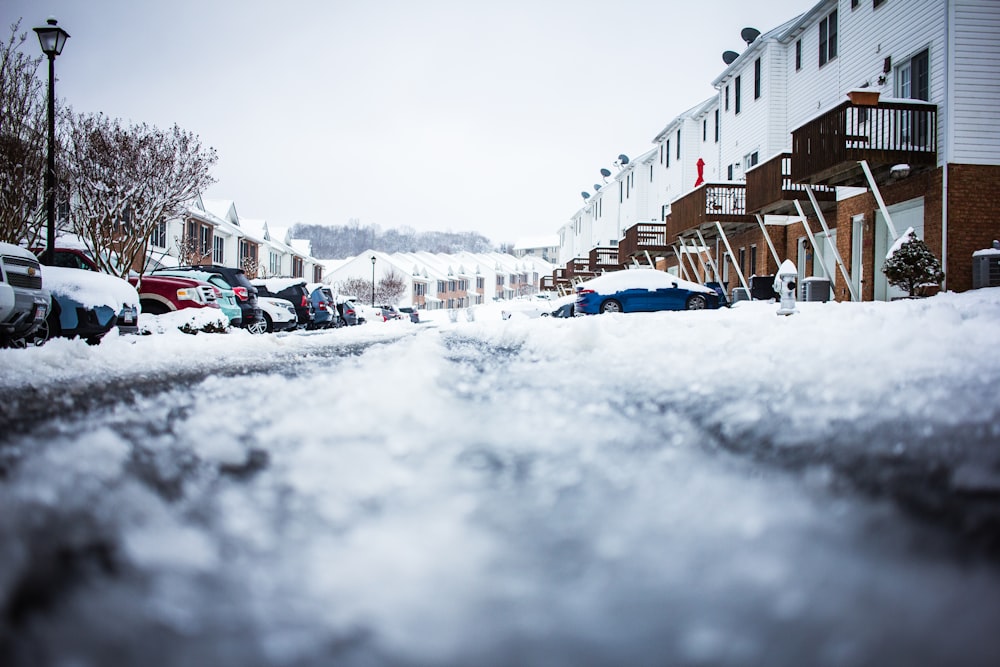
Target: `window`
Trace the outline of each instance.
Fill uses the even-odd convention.
[[[214,264],[224,265],[224,239],[220,236],[214,236],[213,241],[213,251],[212,255]]]
[[[679,127],[676,133],[676,158],[679,160],[681,157],[681,130]]]
[[[742,247],[738,249],[738,262],[740,273],[745,276],[747,275],[746,266],[746,248]]]
[[[665,143],[666,151],[666,160],[665,165],[668,169],[669,168],[670,164],[670,142],[668,139]]]
[[[718,143],[720,139],[720,112],[717,108],[715,111],[715,128],[714,137],[715,143]]]
[[[724,90],[724,108],[727,112],[730,107],[730,90],[728,84]]]
[[[707,139],[707,118],[703,119],[703,142],[708,140]]]
[[[795,67],[796,71],[801,70],[802,64],[802,47],[801,40],[797,40],[795,44]]]
[[[277,252],[271,251],[269,253],[269,271],[272,276],[280,275],[281,271],[280,262],[280,256]]]
[[[741,76],[736,76],[734,83],[734,113],[738,115],[741,111]]]
[[[873,0],[873,9],[875,9],[884,4],[885,0]]]
[[[833,10],[829,15],[821,20],[819,24],[819,66],[821,67],[837,56],[837,10]]]
[[[754,100],[761,98],[761,59],[759,58],[755,59],[754,71]]]
[[[758,164],[759,160],[759,151],[754,151],[744,157],[744,168],[749,169]]]
[[[756,275],[757,259],[757,245],[751,245],[749,251],[749,270],[751,275]]]
[[[166,232],[166,222],[161,220],[153,229],[150,239],[151,245],[158,248],[166,248],[167,239]]]
[[[897,67],[895,79],[895,96],[899,98],[929,101],[929,52],[925,49]]]
[[[857,8],[860,4],[860,0],[851,0],[851,6],[852,10]],[[879,4],[877,0],[875,0],[875,7]]]
[[[727,180],[732,181],[733,179],[734,173],[733,169],[734,165],[731,164],[727,166]]]
[[[200,252],[203,256],[207,256],[211,252],[212,244],[212,231],[210,227],[204,224],[200,229],[200,244],[199,246]]]

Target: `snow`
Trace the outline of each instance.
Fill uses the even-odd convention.
[[[112,307],[117,314],[125,305],[139,306],[139,298],[136,289],[126,281],[110,275],[87,270],[49,266],[43,266],[42,271],[43,287],[52,292],[65,295],[75,300],[85,307],[90,308],[103,305]]]
[[[678,287],[692,291],[713,294],[712,290],[704,286],[667,273],[649,268],[635,268],[629,270],[610,272],[584,282],[582,289],[592,289],[600,293],[605,294],[626,289],[647,289],[652,290],[670,287],[674,284]]]
[[[953,664],[997,664],[1000,573],[972,559],[946,560],[936,534],[884,502],[868,502],[836,482],[832,461],[854,448],[887,464],[914,447],[997,456],[982,444],[1000,441],[1000,356],[994,353],[1000,322],[1000,287],[889,303],[799,303],[796,318],[777,317],[775,303],[743,301],[731,309],[501,320],[502,302],[480,306],[452,321],[449,311],[421,311],[421,325],[404,322],[255,337],[244,331],[193,336],[166,329],[148,336],[107,336],[98,346],[58,339],[40,348],[0,351],[0,393],[8,398],[55,391],[50,423],[9,439],[19,458],[0,478],[0,594],[6,594],[25,570],[48,516],[79,533],[94,522],[122,563],[112,581],[89,581],[56,600],[60,611],[32,617],[30,633],[44,643],[52,664],[91,664],[97,646],[114,656],[116,636],[131,638],[148,664],[286,665],[354,665]],[[205,378],[148,398],[138,394],[74,427],[70,389],[99,376],[102,389],[190,370]],[[968,462],[953,472],[958,489],[996,489],[999,468]],[[824,455],[803,470],[755,465],[753,458],[816,450]],[[221,471],[248,467],[257,452],[266,452],[266,467],[239,479]],[[253,363],[279,361],[280,372],[253,372]],[[980,434],[967,442],[948,436],[957,432]]]
[[[886,260],[890,259],[902,246],[910,240],[910,235],[914,233],[913,227],[908,227],[895,241],[886,254]]]
[[[264,285],[269,292],[276,293],[288,287],[300,284],[306,285],[306,280],[303,278],[269,278],[265,279],[255,279],[250,282],[254,285]]]

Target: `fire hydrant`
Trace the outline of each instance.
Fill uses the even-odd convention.
[[[797,313],[795,295],[797,287],[797,269],[794,263],[789,260],[785,260],[779,268],[778,272],[773,285],[775,291],[779,293],[780,297],[780,306],[777,312],[778,315],[789,315]]]

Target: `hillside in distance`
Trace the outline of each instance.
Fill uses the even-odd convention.
[[[387,253],[426,251],[437,253],[454,253],[464,251],[476,253],[496,251],[502,249],[478,232],[418,232],[410,228],[405,228],[383,230],[375,225],[362,226],[358,221],[352,220],[349,224],[340,226],[305,224],[295,224],[292,229],[292,238],[309,239],[312,244],[312,255],[319,259],[344,259],[372,249]]]

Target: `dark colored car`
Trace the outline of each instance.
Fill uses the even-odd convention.
[[[314,308],[304,279],[298,278],[273,278],[269,279],[258,279],[251,282],[261,296],[284,299],[291,302],[295,308],[298,320],[298,326],[302,328],[312,328],[314,324]]]
[[[339,315],[344,325],[349,326],[357,325],[364,322],[360,319],[353,300],[348,299],[336,303],[336,307]]]
[[[250,282],[242,269],[215,265],[208,265],[204,266],[191,266],[175,267],[168,270],[172,273],[182,271],[200,271],[218,274],[232,287],[242,312],[241,326],[247,329],[252,333],[266,333],[266,324],[258,303],[258,291]],[[155,275],[158,271],[154,271],[150,274]]]
[[[316,284],[311,284],[306,286],[310,291],[310,299],[313,305],[314,317],[312,328],[318,329],[333,328],[340,325],[339,317],[333,304],[333,297],[330,288]]]
[[[575,312],[579,314],[646,312],[670,310],[689,310],[716,309],[720,307],[720,297],[716,291],[704,286],[655,269],[631,269],[607,273],[576,286]]]

